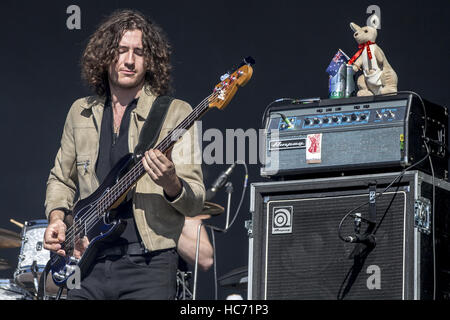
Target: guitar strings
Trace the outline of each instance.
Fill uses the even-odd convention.
[[[124,192],[135,183],[134,179],[142,175],[145,171],[141,162],[139,162],[117,182],[115,186],[100,198],[97,202],[93,204],[91,209],[87,210],[73,225],[69,227],[66,233],[66,240],[62,243],[66,246],[74,241],[78,235],[80,228],[84,225],[82,229],[86,234],[104,215],[104,213],[113,203],[108,204],[111,200],[116,199],[123,195]],[[211,98],[216,98],[220,93],[220,91],[215,91],[201,102],[180,124],[170,131],[168,135],[158,144],[157,148],[164,150],[169,147],[173,140],[172,135],[178,130],[187,128],[181,128],[196,118],[207,110],[206,106],[210,105]],[[127,182],[131,178],[132,185],[123,186],[123,182]],[[101,214],[95,213],[100,210]]]

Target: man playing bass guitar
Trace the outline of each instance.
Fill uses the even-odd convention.
[[[49,224],[44,236],[44,247],[62,256],[69,254],[61,244],[66,240],[67,225],[77,194],[81,200],[91,195],[103,182],[115,164],[125,155],[133,152],[138,142],[140,133],[155,99],[168,93],[170,80],[170,47],[160,28],[139,12],[127,10],[114,13],[103,22],[91,37],[82,57],[82,76],[95,91],[95,96],[79,99],[72,105],[66,120],[59,150],[53,167],[48,178],[45,205]],[[198,215],[202,210],[205,194],[200,163],[194,160],[193,154],[187,154],[184,150],[197,150],[193,125],[186,137],[179,141],[170,151],[165,153],[152,149],[146,151],[141,160],[146,173],[128,192],[122,201],[114,210],[126,224],[122,233],[99,250],[87,273],[83,276],[80,289],[73,289],[68,292],[68,299],[174,299],[176,292],[176,277],[178,258],[176,247],[186,216]],[[175,99],[171,102],[157,141],[165,137],[168,131],[178,125],[192,110],[188,103]],[[89,245],[89,238],[77,239],[72,255],[78,259]]]

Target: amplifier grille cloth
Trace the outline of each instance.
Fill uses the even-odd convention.
[[[357,244],[345,243],[339,239],[337,233],[340,220],[349,211],[368,199],[368,194],[317,198],[270,201],[266,205],[267,223],[267,261],[265,278],[266,282],[266,299],[402,299],[403,287],[404,222],[405,216],[406,195],[404,192],[388,193],[377,199],[377,225],[383,220],[376,234],[376,247],[364,258],[348,259]],[[292,234],[272,234],[273,208],[279,206],[293,206]],[[367,271],[379,267],[380,289],[369,289],[367,285],[368,279],[374,274]],[[342,235],[345,236],[354,234],[354,219],[350,216],[343,224]],[[360,212],[364,218],[368,218],[368,204],[354,212]],[[363,224],[361,230],[365,230],[367,224]]]

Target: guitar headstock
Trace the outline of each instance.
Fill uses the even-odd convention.
[[[236,93],[239,87],[245,86],[251,78],[253,73],[253,69],[250,64],[244,64],[231,74],[227,74],[221,82],[216,85],[213,93],[209,99],[209,107],[211,108],[215,107],[219,109],[225,108],[229,103]]]

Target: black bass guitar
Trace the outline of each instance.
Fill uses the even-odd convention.
[[[116,208],[124,199],[129,191],[133,188],[139,179],[144,176],[145,170],[141,161],[129,166],[134,155],[130,154],[123,158],[117,163],[97,190],[87,198],[77,202],[69,216],[74,218],[68,225],[65,241],[61,245],[66,254],[65,258],[52,252],[50,257],[49,268],[54,282],[59,286],[64,286],[69,278],[78,270],[82,279],[100,249],[113,239],[122,233],[125,227],[125,223],[111,213],[112,209]],[[215,107],[219,109],[225,108],[234,96],[238,88],[243,86],[251,79],[253,72],[252,65],[255,61],[250,57],[233,70],[221,77],[221,82],[216,85],[211,95],[205,98],[177,127],[173,128],[163,140],[154,148],[164,153],[170,150],[173,146],[194,123],[211,108]],[[86,236],[90,243],[80,258],[74,257],[73,252],[76,243]]]

